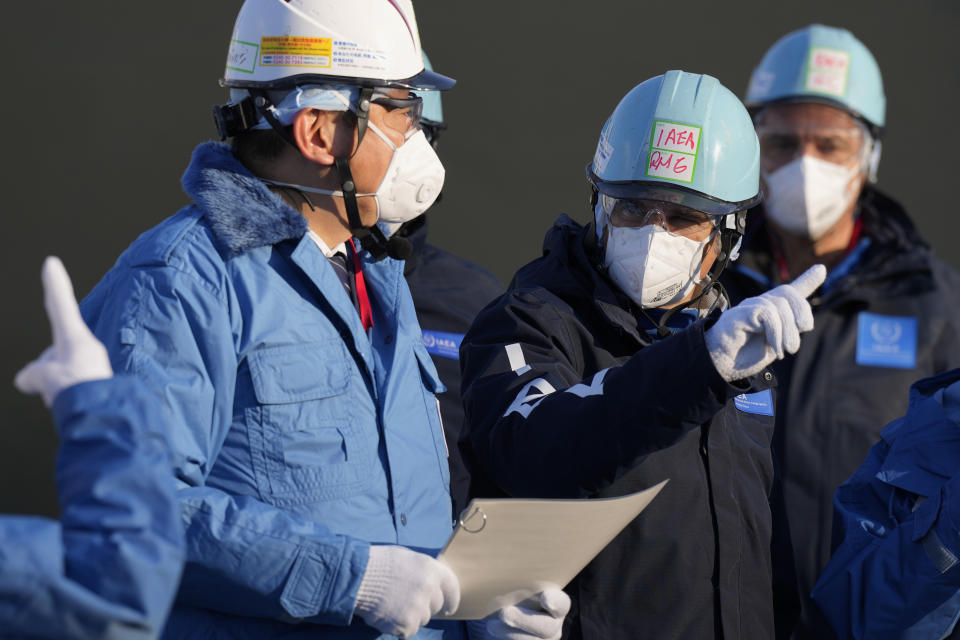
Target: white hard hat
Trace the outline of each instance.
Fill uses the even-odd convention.
[[[448,89],[454,85],[454,80],[425,68],[413,6],[410,0],[246,0],[237,17],[227,57],[223,86],[235,88],[287,89],[297,85],[330,83],[415,89]]]

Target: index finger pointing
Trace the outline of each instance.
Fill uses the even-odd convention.
[[[44,289],[44,301],[53,336],[53,344],[59,344],[83,332],[84,324],[75,297],[71,281],[64,266],[58,257],[50,256],[44,262],[41,273],[41,277]]]
[[[800,294],[804,298],[809,297],[825,280],[827,273],[826,267],[821,264],[817,264],[811,267],[792,282],[791,284]]]

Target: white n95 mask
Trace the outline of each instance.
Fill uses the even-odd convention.
[[[604,262],[611,280],[636,303],[643,308],[655,308],[679,302],[689,295],[700,281],[700,269],[704,247],[715,238],[713,233],[704,241],[696,241],[684,236],[674,234],[655,224],[650,224],[640,227],[618,227],[611,224],[608,228]]]
[[[374,196],[377,202],[379,215],[378,220],[385,223],[389,226],[400,225],[424,213],[435,201],[442,189],[445,177],[445,170],[435,151],[426,138],[422,130],[417,129],[399,148],[371,122],[368,127],[382,139],[394,152],[384,177]]]
[[[768,216],[780,227],[793,234],[806,236],[813,240],[817,240],[826,234],[841,218],[857,194],[858,181],[854,179],[860,172],[861,166],[846,167],[806,155],[802,155],[773,172],[763,174],[767,188],[764,206]]]
[[[375,193],[357,193],[357,197],[374,197],[378,210],[378,221],[394,232],[404,223],[424,213],[434,202],[442,190],[445,176],[445,170],[436,153],[427,140],[422,130],[416,129],[399,148],[371,122],[367,127],[376,133],[394,151],[386,172]],[[269,184],[294,188],[306,192],[343,197],[343,190],[328,190],[269,180],[262,180]]]

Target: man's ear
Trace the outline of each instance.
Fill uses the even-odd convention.
[[[292,134],[298,148],[304,157],[318,164],[331,167],[335,161],[334,148],[337,118],[340,112],[323,111],[318,109],[308,108],[302,110],[296,115],[292,125]]]

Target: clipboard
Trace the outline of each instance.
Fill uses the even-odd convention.
[[[437,558],[451,568],[460,581],[461,601],[457,611],[447,616],[436,615],[434,619],[470,620],[484,618],[503,607],[517,604],[548,587],[564,587],[625,527],[640,514],[669,481],[665,480],[643,491],[616,498],[570,500],[515,499],[474,499],[463,511],[453,534]]]

